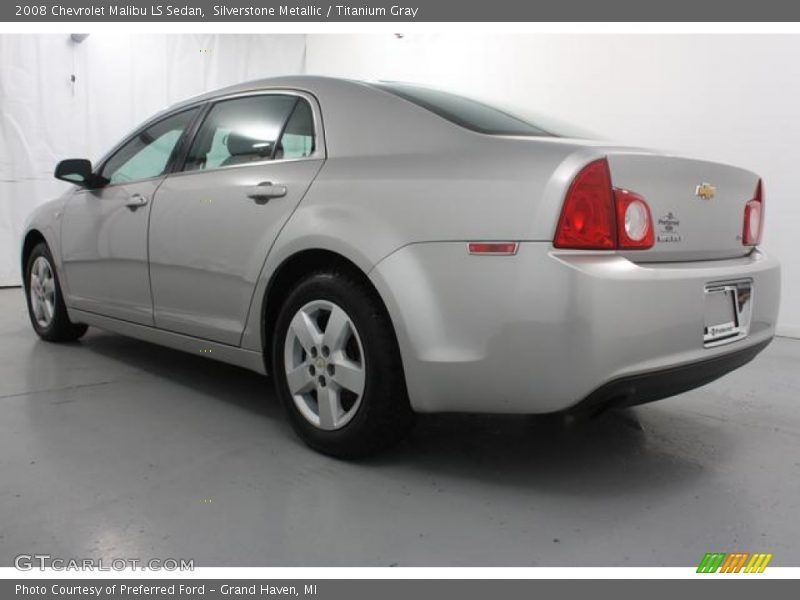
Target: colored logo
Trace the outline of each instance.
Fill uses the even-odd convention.
[[[710,200],[715,196],[716,192],[716,188],[712,185],[704,182],[697,186],[696,185],[695,195],[705,200]]]
[[[773,557],[773,553],[707,553],[700,563],[697,569],[696,573],[763,573]]]

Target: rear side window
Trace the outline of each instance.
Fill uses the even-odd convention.
[[[307,101],[300,99],[297,103],[283,133],[278,147],[276,151],[276,158],[304,158],[309,156],[314,152],[315,146],[313,115],[310,105]]]
[[[388,83],[372,84],[378,88],[396,95],[465,128],[481,133],[499,135],[538,136],[551,136],[555,135],[521,117],[473,99],[435,89],[406,84]]]
[[[211,108],[190,149],[184,167],[186,171],[205,170],[284,158],[309,156],[313,152],[314,142],[313,121],[310,108],[305,100],[296,96],[272,94],[238,98],[219,102]],[[307,111],[307,118],[303,117],[303,110]]]
[[[166,118],[139,132],[106,161],[100,174],[112,184],[121,184],[159,176],[164,173],[183,133],[197,113],[198,109],[191,109]]]

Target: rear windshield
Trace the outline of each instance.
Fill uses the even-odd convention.
[[[480,133],[498,135],[531,136],[562,137],[562,136],[533,123],[529,119],[466,97],[435,89],[407,84],[393,83],[375,83],[375,87],[387,91],[428,110],[458,125]]]

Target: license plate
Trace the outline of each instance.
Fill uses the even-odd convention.
[[[752,281],[742,281],[730,283],[707,285],[705,291],[704,322],[704,345],[708,347],[731,342],[746,336],[749,329],[752,304]]]

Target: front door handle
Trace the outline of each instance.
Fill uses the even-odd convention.
[[[248,197],[260,204],[264,204],[273,198],[279,198],[285,196],[288,191],[286,186],[278,184],[274,184],[269,181],[264,181],[256,185],[248,195]]]
[[[145,206],[148,202],[148,198],[142,194],[136,193],[129,197],[125,204],[129,208],[134,211],[138,208]]]

